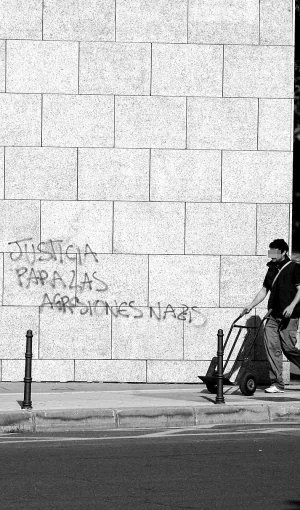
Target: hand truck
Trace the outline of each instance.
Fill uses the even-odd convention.
[[[237,324],[237,323],[246,313],[241,313],[233,322],[230,328],[224,343],[224,354],[226,347],[229,348],[229,340],[234,329],[237,328],[238,330],[228,354],[227,358],[224,363],[223,372],[223,385],[238,385],[242,394],[249,396],[253,395],[257,386],[257,377],[249,367],[250,361],[249,357],[253,346],[264,323],[269,317],[271,313],[271,309],[263,318],[258,328],[255,326],[249,326]],[[224,372],[230,360],[230,358],[235,348],[240,335],[243,329],[252,330],[258,329],[246,349],[242,359],[237,358],[228,373]],[[205,376],[198,376],[206,385],[207,390],[211,393],[217,393],[217,365],[218,359],[217,357],[213,357],[207,372]],[[236,371],[237,373],[234,383],[231,380]],[[237,362],[241,363],[238,369],[236,368]],[[241,347],[239,354],[241,353],[242,349]],[[245,344],[245,339],[243,345]]]

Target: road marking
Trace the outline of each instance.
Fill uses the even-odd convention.
[[[206,436],[221,436],[230,435],[253,434],[263,434],[288,432],[292,431],[296,431],[300,434],[299,428],[291,427],[278,427],[274,428],[263,428],[245,429],[231,430],[221,431],[223,430],[215,431],[210,431],[206,432],[202,430],[203,431],[195,431],[195,428],[184,429],[172,431],[168,430],[161,432],[146,434],[142,436],[144,438],[167,437],[172,435],[174,437],[181,437],[193,435]]]
[[[37,443],[74,442],[86,442],[123,440],[160,438],[177,437],[186,437],[195,436],[202,437],[206,440],[211,437],[235,436],[261,434],[263,435],[280,433],[295,432],[300,435],[300,428],[294,426],[288,427],[278,427],[271,428],[261,428],[230,430],[223,431],[221,430],[216,431],[210,430],[195,430],[195,428],[179,429],[168,429],[164,431],[155,433],[143,433],[136,435],[114,436],[92,437],[65,437],[61,436],[55,437],[38,437],[40,436],[18,438],[12,437],[7,437],[3,440],[0,439],[0,444],[4,444]]]
[[[191,432],[196,430],[194,429],[198,427],[193,427],[178,429],[167,429],[163,431],[156,432],[145,434],[142,436],[147,438],[156,437],[163,437],[171,435],[177,436],[175,435],[183,435],[182,433],[191,431]],[[197,430],[197,434],[201,435],[205,434],[205,430]],[[207,432],[207,434],[211,434],[211,432]],[[212,429],[213,425],[211,425]]]

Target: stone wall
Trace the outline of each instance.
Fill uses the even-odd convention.
[[[0,312],[0,373],[2,381],[23,379],[26,329],[34,330],[34,380],[80,381],[195,382],[198,374],[204,373],[216,349],[216,330],[228,327],[261,286],[265,271],[267,245],[275,236],[290,240],[292,187],[294,16],[292,0],[0,0],[0,284],[2,290]],[[266,305],[256,311],[261,318]]]

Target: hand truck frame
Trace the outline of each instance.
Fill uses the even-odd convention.
[[[229,348],[229,340],[234,329],[234,328],[238,328],[238,330],[223,366],[223,385],[238,386],[243,394],[249,396],[253,395],[257,386],[257,377],[249,367],[250,361],[249,357],[253,346],[264,323],[269,317],[271,313],[271,309],[263,318],[258,326],[249,326],[238,324],[237,323],[246,313],[241,313],[232,323],[224,343],[224,350]],[[238,359],[233,362],[233,365],[227,374],[225,374],[225,370],[229,362],[238,340],[243,329],[252,330],[257,330],[253,338],[247,347],[246,352],[242,359]],[[217,357],[213,357],[207,372],[205,376],[198,376],[206,385],[208,391],[215,394],[217,391],[217,365],[218,359]],[[236,371],[238,372],[234,382],[231,381],[231,379]],[[242,365],[237,369],[236,367],[236,361],[240,361]]]

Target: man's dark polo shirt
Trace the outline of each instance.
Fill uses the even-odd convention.
[[[286,256],[282,262],[278,263],[270,262],[267,264],[268,270],[264,280],[263,285],[270,293],[268,304],[268,310],[272,309],[272,315],[275,317],[282,317],[282,314],[285,308],[290,305],[297,292],[297,285],[300,285],[300,264],[293,261],[284,268],[280,273],[273,286],[271,285],[279,271],[290,259]],[[291,317],[293,318],[300,317],[300,303],[298,303],[295,308]]]

